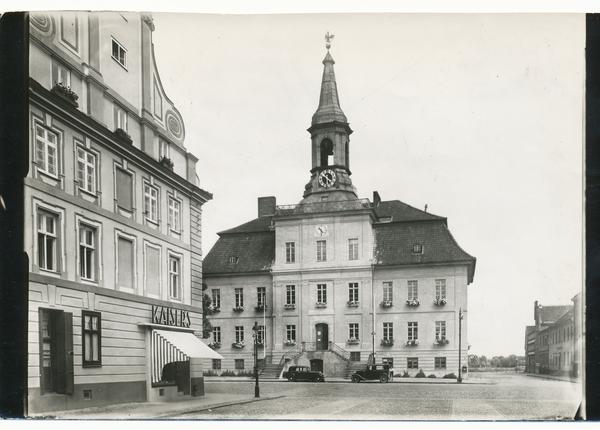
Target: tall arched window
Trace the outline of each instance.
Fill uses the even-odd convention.
[[[321,142],[320,149],[320,153],[321,157],[320,158],[321,162],[320,163],[321,167],[329,166],[333,164],[333,147],[334,149],[333,142],[329,139],[325,139]]]

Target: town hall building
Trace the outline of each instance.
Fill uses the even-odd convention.
[[[224,358],[213,360],[213,372],[250,372],[253,367],[253,335],[257,336],[263,377],[270,373],[277,378],[291,364],[308,365],[330,377],[346,377],[356,363],[381,362],[390,364],[397,375],[406,371],[412,377],[420,370],[440,377],[450,373],[458,374],[460,354],[462,364],[467,364],[467,286],[473,282],[476,260],[462,249],[449,231],[447,219],[415,208],[398,200],[383,200],[376,191],[371,200],[359,197],[351,179],[349,142],[352,130],[339,102],[333,60],[327,44],[319,103],[308,131],[311,137],[310,178],[304,189],[303,197],[297,204],[277,205],[275,197],[258,197],[258,215],[256,219],[219,233],[219,239],[204,259],[203,278],[212,299],[213,314],[209,317],[213,327],[211,344]],[[461,353],[459,349],[459,315],[462,315]]]

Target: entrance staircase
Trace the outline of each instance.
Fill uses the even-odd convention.
[[[317,346],[315,342],[301,342],[293,348],[287,351],[281,358],[278,364],[265,364],[260,374],[261,379],[279,379],[287,362],[289,362],[306,352],[315,351],[317,350]],[[349,377],[354,371],[350,372],[351,365],[355,362],[350,361],[350,353],[332,342],[329,342],[326,351],[330,351],[340,357],[346,364],[346,377]],[[360,367],[364,369],[364,364]]]

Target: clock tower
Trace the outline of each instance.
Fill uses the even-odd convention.
[[[353,186],[350,178],[349,157],[349,137],[352,132],[346,117],[340,106],[334,70],[334,60],[329,52],[330,42],[333,36],[328,33],[326,37],[327,54],[323,61],[324,67],[320,95],[319,105],[312,118],[311,126],[308,130],[311,135],[312,164],[310,181],[305,187],[304,198],[300,203],[314,203],[324,201],[344,201],[357,199],[356,190]]]

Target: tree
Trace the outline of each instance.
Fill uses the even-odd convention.
[[[482,366],[487,367],[488,363],[487,357],[484,355],[483,355],[479,357],[479,362],[481,367]]]
[[[211,335],[213,327],[207,317],[213,314],[211,307],[212,301],[211,297],[205,292],[209,287],[204,283],[202,283],[202,287],[203,295],[202,299],[203,317],[203,332],[202,337],[205,339],[209,338]]]
[[[473,354],[469,355],[469,366],[470,368],[479,367],[480,361],[479,357],[476,355]]]

